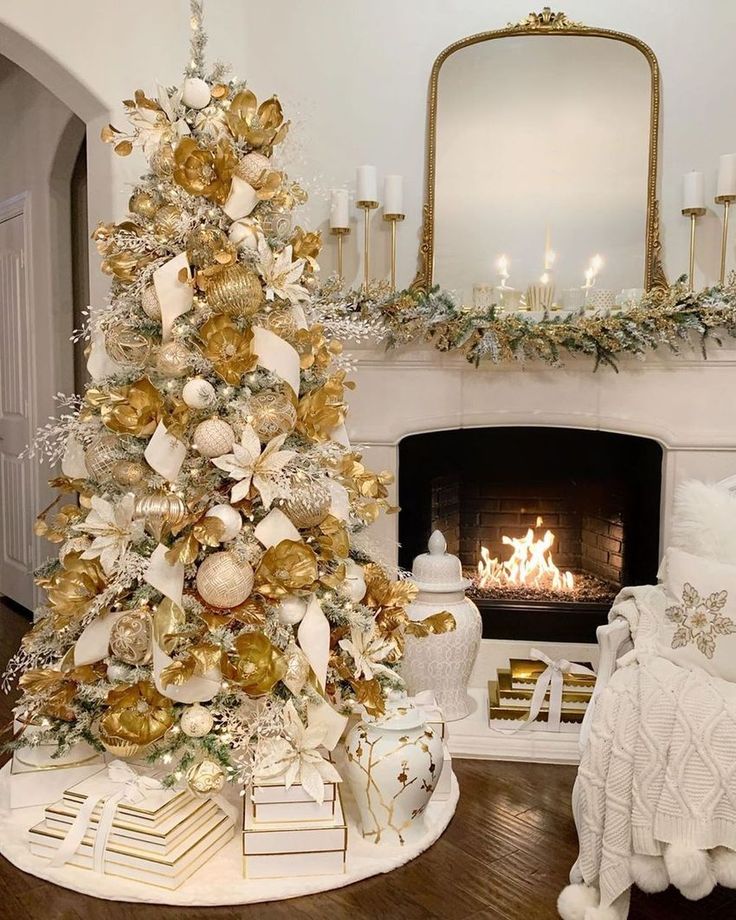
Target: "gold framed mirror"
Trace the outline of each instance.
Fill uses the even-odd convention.
[[[668,286],[661,262],[657,192],[660,79],[656,56],[645,43],[626,33],[583,25],[547,8],[513,25],[460,39],[442,51],[433,64],[429,86],[426,186],[419,271],[412,287],[428,291],[435,284],[454,292],[460,303],[470,304],[477,282],[492,287],[501,270],[524,291],[557,259],[554,270],[559,292],[568,289],[570,298],[587,279],[586,268],[597,260],[605,288],[657,290]]]

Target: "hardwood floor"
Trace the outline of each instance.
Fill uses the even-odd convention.
[[[575,769],[566,767],[463,760],[454,762],[462,793],[456,815],[440,841],[420,857],[394,872],[321,895],[251,907],[182,909],[108,902],[76,894],[22,873],[0,858],[0,917],[15,920],[283,920],[431,920],[555,920],[555,902],[577,854],[577,841],[569,804]],[[672,890],[656,897],[634,892],[630,920],[725,920],[736,917],[736,892],[718,889],[707,899],[693,904]],[[29,624],[21,614],[0,602],[0,667],[6,663]],[[9,719],[12,700],[0,696],[0,725]]]

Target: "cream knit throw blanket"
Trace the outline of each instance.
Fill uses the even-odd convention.
[[[584,752],[572,799],[580,841],[579,867],[585,883],[600,887],[602,907],[609,906],[633,884],[628,865],[632,854],[661,855],[665,843],[678,843],[704,850],[721,845],[736,850],[736,684],[711,677],[705,671],[684,669],[657,655],[654,644],[657,623],[664,615],[665,599],[661,587],[646,586],[622,590],[609,615],[628,619],[635,649],[619,661],[620,666],[598,699],[588,744]]]

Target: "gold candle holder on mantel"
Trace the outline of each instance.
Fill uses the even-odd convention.
[[[703,216],[706,212],[706,207],[690,207],[682,209],[682,215],[690,217],[691,224],[690,233],[689,267],[688,280],[688,288],[691,292],[694,287],[695,251],[696,225],[697,218]]]
[[[337,237],[337,270],[341,283],[344,279],[344,248],[343,244],[345,236],[349,235],[351,231],[349,227],[334,227],[330,229],[330,234]]]
[[[727,244],[729,224],[729,214],[730,204],[736,200],[736,195],[725,195],[716,195],[715,202],[723,205],[724,209],[722,232],[721,254],[720,275],[720,283],[724,284],[725,279],[727,256]]]
[[[367,291],[370,278],[370,219],[371,211],[378,208],[380,202],[372,200],[357,200],[356,206],[364,211],[364,286]]]
[[[390,277],[392,290],[396,290],[397,247],[397,224],[405,219],[405,214],[401,213],[384,213],[383,220],[391,223],[391,273]]]

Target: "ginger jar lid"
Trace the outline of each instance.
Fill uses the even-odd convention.
[[[414,561],[412,571],[412,579],[421,591],[431,593],[440,593],[464,591],[471,585],[471,581],[463,577],[461,562],[459,558],[447,552],[447,543],[441,531],[435,529],[428,542],[428,552],[417,556]]]

